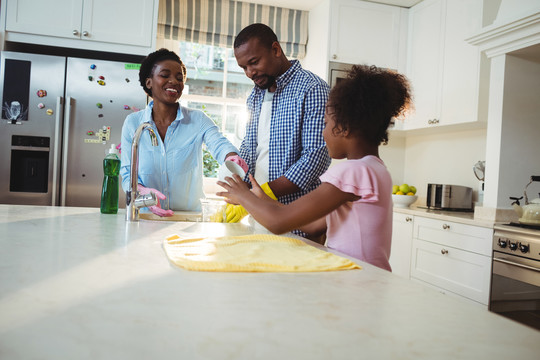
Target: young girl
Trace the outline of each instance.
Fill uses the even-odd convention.
[[[408,81],[403,75],[371,66],[354,66],[346,79],[342,80],[331,90],[326,107],[324,137],[330,156],[335,159],[348,159],[334,165],[320,177],[322,184],[315,190],[287,205],[283,205],[270,199],[251,176],[252,190],[236,175],[232,178],[226,178],[226,182],[217,182],[227,191],[216,194],[226,197],[228,202],[241,204],[258,222],[274,233],[280,234],[295,229],[300,229],[310,235],[316,236],[326,231],[327,246],[348,255],[382,268],[391,271],[388,260],[390,255],[392,228],[392,179],[378,152],[379,145],[388,141],[387,129],[393,118],[402,114],[412,102]]]

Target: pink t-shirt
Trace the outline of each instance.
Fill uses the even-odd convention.
[[[391,271],[389,260],[391,247],[392,225],[392,179],[383,161],[375,156],[370,155],[359,159],[349,160],[336,164],[320,177],[321,181],[332,184],[342,191],[361,196],[359,200],[352,202],[348,202],[327,215],[327,246],[350,256],[387,270]]]

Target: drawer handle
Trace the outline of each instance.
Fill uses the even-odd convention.
[[[442,228],[446,230],[449,229],[450,229],[450,225],[446,224],[443,224]]]
[[[406,222],[411,222],[412,220],[412,218],[410,217],[406,217],[405,221],[406,219]]]
[[[77,30],[73,30],[72,34],[75,36],[79,36],[79,31]]]
[[[441,254],[445,255],[448,254],[448,250],[447,250],[443,248],[442,250],[441,248]]]

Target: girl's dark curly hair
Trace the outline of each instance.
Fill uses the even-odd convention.
[[[388,144],[388,134],[387,130],[390,124],[393,124],[393,118],[398,117],[410,107],[412,100],[409,82],[406,77],[393,71],[365,65],[354,65],[348,73],[347,78],[340,80],[331,90],[328,102],[329,113],[334,113],[335,131],[339,128],[344,131],[348,131],[352,134],[360,136],[373,145]]]
[[[153,72],[156,65],[158,63],[165,60],[172,60],[177,62],[181,65],[183,74],[184,82],[186,78],[186,67],[181,60],[177,54],[165,48],[160,49],[151,53],[144,58],[141,64],[139,75],[139,80],[141,85],[146,93],[151,97],[152,93],[151,89],[146,87],[146,80],[153,75]]]

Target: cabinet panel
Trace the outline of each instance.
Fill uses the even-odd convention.
[[[397,69],[399,61],[400,22],[401,12],[399,7],[371,3],[362,1],[350,0],[342,0],[333,2],[331,24],[330,60],[354,64],[365,64],[388,68]]]
[[[27,33],[34,33],[42,35],[74,38],[78,38],[81,30],[81,21],[83,0],[49,0],[45,1],[25,0],[8,0],[6,10],[8,15],[6,18],[6,30],[9,31]]]
[[[96,41],[143,46],[150,46],[152,42],[153,31],[149,31],[152,27],[154,5],[152,0],[117,0],[113,1],[107,0],[84,0],[84,8],[81,27],[83,38]],[[85,38],[85,32],[88,34]]]
[[[476,33],[481,27],[481,2],[466,0],[453,0],[447,1],[446,10],[446,21],[444,49],[444,68],[442,84],[441,124],[473,122],[478,121],[479,81],[480,51],[478,47],[470,44],[465,40]],[[479,15],[471,17],[470,13]]]
[[[411,277],[424,281],[430,284],[487,305],[489,296],[489,292],[491,261],[491,257],[476,254],[466,251],[421,240],[413,239],[413,247],[411,273]]]
[[[473,35],[482,27],[482,0],[425,0],[410,9],[407,60],[407,73],[413,89],[415,111],[406,120],[403,126],[404,130],[427,128],[441,125],[472,124],[478,126],[485,118],[487,109],[479,104],[481,85],[490,81],[481,70],[481,66],[489,66],[481,57],[478,48],[467,43],[466,39]]]
[[[492,242],[493,230],[489,228],[462,224],[434,219],[418,217],[415,217],[414,228],[414,238],[427,241],[433,242],[441,245],[453,247],[479,254],[487,256],[491,256],[492,248]]]
[[[410,276],[411,252],[412,246],[413,224],[413,216],[411,215],[393,212],[393,217],[392,242],[391,249],[391,253],[389,261],[394,274],[407,278],[411,277]]]
[[[440,112],[440,90],[442,78],[442,65],[444,41],[443,31],[444,27],[444,1],[425,1],[410,9],[409,22],[407,69],[407,74],[410,79],[414,96],[415,112],[406,121],[406,128],[411,129],[426,126],[428,120],[436,119]]]
[[[156,39],[158,0],[45,0],[41,1],[29,0],[9,0],[6,5],[6,25],[5,40],[8,41],[69,48],[146,55],[154,49]]]

